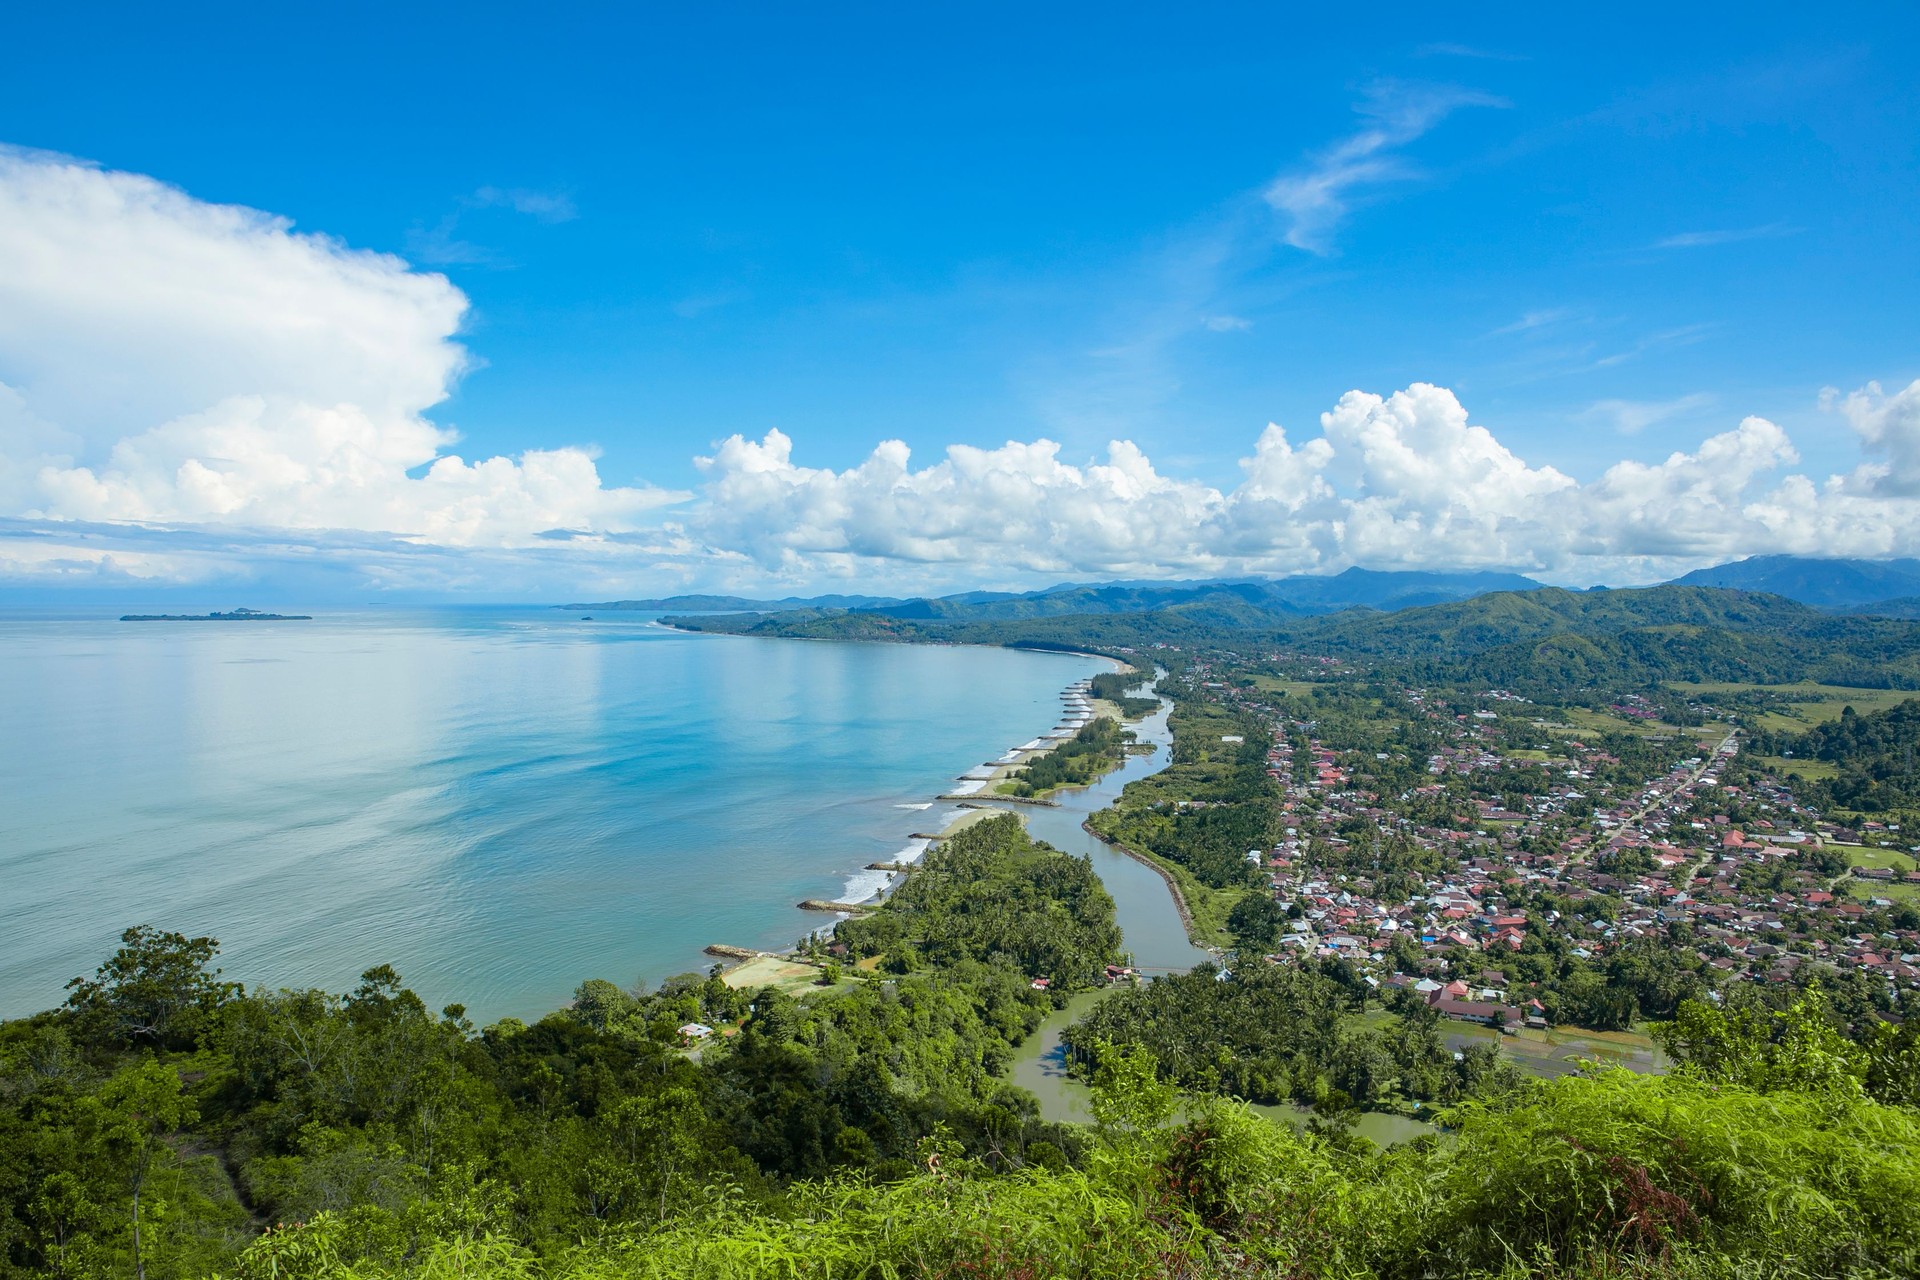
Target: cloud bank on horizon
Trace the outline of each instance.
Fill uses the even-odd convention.
[[[1807,476],[1781,427],[1754,416],[1658,462],[1621,460],[1586,482],[1515,455],[1446,388],[1419,382],[1388,394],[1352,390],[1320,416],[1318,435],[1296,439],[1276,424],[1259,433],[1232,489],[1163,473],[1130,441],[1112,441],[1102,461],[1074,462],[1044,438],[986,449],[957,445],[920,468],[897,439],[846,470],[802,465],[782,431],[731,435],[698,460],[701,482],[693,491],[607,484],[586,445],[467,460],[456,433],[430,419],[473,359],[459,337],[469,300],[450,281],[249,209],[206,203],[154,179],[48,154],[0,150],[0,585],[246,583],[319,570],[368,589],[531,594],[858,581],[900,589],[1080,576],[1140,578],[1407,568],[1508,568],[1567,583],[1645,581],[1746,554],[1920,555],[1920,385],[1828,392],[1823,404],[1854,431],[1861,457],[1844,475]],[[1325,182],[1269,195],[1294,218],[1292,235],[1313,246],[1356,186],[1395,178],[1389,148],[1464,102],[1446,100],[1416,118],[1382,120],[1320,166]]]

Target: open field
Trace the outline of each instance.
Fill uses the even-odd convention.
[[[1812,759],[1788,758],[1773,756],[1759,757],[1764,764],[1783,775],[1795,776],[1807,781],[1821,781],[1839,777],[1839,767],[1831,762]]]
[[[1674,726],[1661,721],[1642,721],[1584,707],[1569,706],[1555,709],[1564,724],[1557,725],[1549,721],[1542,724],[1549,731],[1571,736],[1593,735],[1605,732],[1619,732],[1645,737],[1698,737],[1700,730]]]
[[[1648,1036],[1638,1031],[1608,1032],[1558,1027],[1547,1030],[1524,1029],[1508,1036],[1492,1028],[1465,1023],[1448,1022],[1441,1030],[1447,1044],[1458,1050],[1478,1043],[1496,1043],[1516,1064],[1532,1074],[1545,1077],[1563,1075],[1578,1069],[1581,1058],[1621,1066],[1644,1073],[1665,1071],[1669,1062]]]
[[[1319,683],[1308,681],[1286,680],[1276,677],[1256,674],[1251,677],[1255,687],[1264,692],[1284,694],[1289,697],[1311,697],[1315,688],[1326,687]]]
[[[1890,867],[1902,873],[1917,869],[1920,865],[1914,856],[1899,851],[1853,845],[1835,845],[1830,846],[1847,854],[1851,866],[1875,868]]]
[[[1883,883],[1850,879],[1846,883],[1849,896],[1863,903],[1874,898],[1882,898],[1896,903],[1905,902],[1920,905],[1920,885],[1901,883]]]
[[[1439,1030],[1446,1044],[1457,1050],[1484,1043],[1498,1045],[1507,1056],[1532,1075],[1553,1076],[1576,1070],[1578,1058],[1625,1066],[1641,1073],[1664,1071],[1669,1062],[1647,1035],[1639,1031],[1604,1032],[1568,1027],[1543,1030],[1523,1029],[1509,1036],[1489,1027],[1449,1020],[1442,1023]],[[1382,1006],[1370,1003],[1366,1012],[1344,1016],[1341,1025],[1357,1030],[1386,1028],[1395,1024],[1396,1016]]]
[[[721,978],[728,987],[736,989],[754,989],[771,985],[790,992],[818,985],[820,971],[813,965],[800,963],[785,957],[766,955],[745,962],[726,971]]]
[[[1671,687],[1693,696],[1711,697],[1714,693],[1760,692],[1777,695],[1787,700],[1785,707],[1754,717],[1760,727],[1775,730],[1803,730],[1821,722],[1838,719],[1846,706],[1852,706],[1857,713],[1884,710],[1920,695],[1912,690],[1863,689],[1804,682],[1786,685],[1766,685],[1730,682],[1700,683],[1675,682]]]

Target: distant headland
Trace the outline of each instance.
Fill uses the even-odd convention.
[[[135,614],[123,615],[119,620],[125,622],[259,622],[312,620],[311,615],[286,615],[263,612],[246,608],[237,608],[228,612],[217,611],[199,615],[143,615]]]

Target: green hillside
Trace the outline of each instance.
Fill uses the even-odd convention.
[[[1859,714],[1848,705],[1839,717],[1801,732],[1761,732],[1755,735],[1754,749],[1764,755],[1822,762],[1833,767],[1832,775],[1804,784],[1809,795],[1826,806],[1871,813],[1920,809],[1920,711],[1920,699],[1911,699],[1886,709]]]
[[[873,613],[811,610],[770,615],[740,614],[667,620],[688,629],[768,636],[1109,648],[1164,644],[1250,649],[1273,646],[1346,656],[1423,680],[1450,680],[1557,691],[1647,687],[1671,681],[1816,682],[1870,688],[1920,688],[1920,623],[1888,618],[1828,614],[1777,596],[1717,588],[1670,585],[1636,590],[1499,592],[1389,613],[1358,609],[1312,618],[1285,616],[1238,596],[1212,597],[1158,610],[986,621],[911,620]]]

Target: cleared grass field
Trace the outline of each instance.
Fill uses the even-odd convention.
[[[1916,860],[1912,855],[1893,850],[1850,845],[1835,845],[1834,848],[1845,853],[1853,867],[1884,868],[1889,867],[1904,873],[1916,869]]]
[[[1866,902],[1874,898],[1883,898],[1896,903],[1903,902],[1920,904],[1920,885],[1897,883],[1875,883],[1854,879],[1847,882],[1849,894],[1856,901]]]
[[[1576,733],[1596,734],[1606,732],[1646,733],[1651,726],[1647,723],[1616,716],[1582,707],[1568,707],[1558,710],[1562,720]],[[1666,733],[1672,730],[1662,728]]]
[[[1524,1029],[1513,1035],[1504,1035],[1490,1027],[1448,1021],[1443,1028],[1443,1038],[1448,1045],[1459,1050],[1478,1043],[1497,1044],[1515,1063],[1535,1076],[1552,1077],[1581,1070],[1583,1060],[1622,1066],[1641,1073],[1664,1072],[1670,1062],[1643,1032],[1600,1032],[1567,1027],[1545,1030]]]
[[[1807,759],[1792,759],[1768,756],[1758,758],[1764,763],[1776,771],[1785,775],[1796,776],[1808,781],[1820,781],[1835,778],[1839,773],[1838,766],[1830,762]]]
[[[1708,749],[1721,740],[1725,727],[1715,724],[1692,727],[1677,726],[1660,720],[1640,720],[1582,707],[1569,707],[1553,709],[1563,722],[1559,724],[1544,720],[1536,722],[1541,728],[1561,736],[1587,736],[1607,732],[1619,732],[1657,740],[1666,739],[1691,740]]]
[[[1780,695],[1790,700],[1785,708],[1760,715],[1756,718],[1761,727],[1777,730],[1803,730],[1821,722],[1838,719],[1845,707],[1851,705],[1857,713],[1883,710],[1920,696],[1915,691],[1866,689],[1801,682],[1787,685],[1767,685],[1729,682],[1707,683],[1677,682],[1669,687],[1710,701],[1713,693],[1764,692]]]
[[[1285,680],[1277,677],[1255,674],[1252,678],[1255,687],[1263,692],[1284,694],[1289,697],[1311,697],[1314,690],[1324,686],[1318,682]]]

